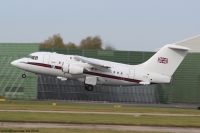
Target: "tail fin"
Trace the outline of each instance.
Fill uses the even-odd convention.
[[[148,60],[142,64],[136,66],[138,67],[145,70],[160,74],[168,76],[172,76],[175,71],[182,61],[190,49],[185,47],[180,46],[172,44],[170,45],[166,45],[163,47],[155,54]]]

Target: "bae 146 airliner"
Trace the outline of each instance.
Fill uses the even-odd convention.
[[[65,55],[56,53],[46,52],[38,52],[32,53],[26,57],[16,60],[11,62],[12,65],[20,69],[24,70],[23,75],[22,73],[22,78],[26,78],[26,71],[31,72],[37,74],[45,75],[54,76],[61,80],[76,80],[84,83],[86,91],[92,91],[95,85],[121,86],[145,85],[163,83],[169,83],[173,74],[184,58],[190,49],[185,47],[173,44],[170,44],[163,47],[148,60],[142,64],[134,65],[130,65],[119,63],[107,61],[80,56],[74,55]],[[190,39],[191,41],[194,39]]]

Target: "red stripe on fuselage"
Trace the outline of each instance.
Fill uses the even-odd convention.
[[[135,82],[138,83],[142,81],[140,80],[133,79],[121,77],[110,75],[99,73],[87,71],[85,71],[84,74],[94,75],[95,76],[99,76],[107,78],[115,79],[120,80],[131,82]],[[52,66],[48,64],[39,63],[33,62],[28,62],[28,64],[39,66],[44,67],[52,68]],[[63,68],[60,66],[55,66],[55,69],[57,69],[61,70]]]
[[[98,73],[86,71],[86,72],[83,73],[96,76],[99,76],[113,79],[122,80],[130,82],[134,82],[138,83],[142,81],[141,80],[137,80],[128,78],[121,77],[110,75]]]
[[[61,71],[62,67],[60,66],[55,66],[56,69],[60,69]]]
[[[28,64],[39,66],[45,67],[52,68],[52,66],[48,64],[39,63],[33,62],[28,62]],[[55,66],[55,69],[57,69],[61,70],[62,67],[60,66]]]

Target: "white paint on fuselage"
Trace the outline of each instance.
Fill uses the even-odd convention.
[[[74,55],[64,55],[55,53],[47,52],[36,52],[31,54],[31,55],[38,56],[38,60],[34,60],[29,58],[23,58],[15,61],[19,62],[18,63],[17,67],[26,71],[27,71],[38,74],[53,76],[58,77],[64,77],[68,79],[77,80],[84,82],[84,80],[83,80],[87,74],[82,74],[74,75],[66,73],[64,73],[59,69],[37,66],[38,65],[27,64],[28,62],[41,63],[48,64],[52,66],[58,66],[62,67],[62,63],[65,62],[69,63],[70,65],[71,63],[84,67],[94,68],[89,70],[92,72],[109,75],[116,76],[124,78],[128,78],[128,75],[129,69],[126,65],[118,63],[105,61],[101,60],[93,59],[95,60],[102,63],[112,64],[113,68],[111,68],[110,72],[103,72],[98,70],[89,64],[78,61],[74,59]],[[115,79],[108,78],[102,77],[100,77],[96,76],[98,77],[97,84],[108,85],[133,85],[136,84],[131,82]],[[44,59],[46,55],[49,55],[49,61],[45,60]]]
[[[153,83],[169,83],[173,74],[182,61],[185,57],[190,49],[185,47],[172,44],[170,44],[163,47],[147,61],[141,64],[135,65],[128,65],[120,63],[113,62],[96,59],[88,58],[80,56],[66,55],[48,52],[36,52],[31,54],[31,56],[26,56],[29,58],[24,58],[11,62],[11,64],[21,69],[32,72],[37,74],[41,74],[53,76],[60,78],[76,80],[89,84],[93,85],[97,84],[108,85],[130,85],[140,84],[147,85]],[[186,39],[186,43],[195,41],[199,37],[195,37],[187,40]],[[89,91],[91,87],[86,87]]]
[[[97,75],[97,84],[108,85],[113,85],[130,86],[138,84],[139,81],[152,82],[156,82],[157,79],[153,78],[152,80],[152,78],[154,74],[140,69],[132,65],[128,65],[114,62],[107,61],[96,59],[91,59],[103,64],[107,64],[111,66],[113,66],[106,72],[102,71],[95,68],[91,65],[87,63],[75,60],[73,55],[64,55],[55,53],[47,52],[37,52],[30,54],[33,56],[38,56],[38,59],[36,60],[29,58],[24,58],[14,61],[19,63],[17,63],[16,67],[33,73],[52,76],[59,77],[63,77],[68,79],[77,80],[83,82],[85,81],[85,77],[89,74],[70,74],[65,72],[65,73],[60,69],[56,69],[55,66],[63,67],[62,66],[63,62],[70,64],[74,64],[85,68],[89,71],[94,73],[117,77],[118,79],[111,78]],[[39,63],[44,64],[51,65],[51,67],[44,67],[36,65],[29,64],[27,64],[31,62],[34,63]],[[137,80],[137,82],[133,82],[122,80],[124,79],[133,79]]]

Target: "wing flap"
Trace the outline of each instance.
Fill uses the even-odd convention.
[[[109,68],[113,67],[112,66],[108,64],[103,64],[93,59],[85,57],[79,56],[75,56],[74,59],[78,60],[76,61],[81,61],[85,63],[87,63],[102,71],[109,71]]]

